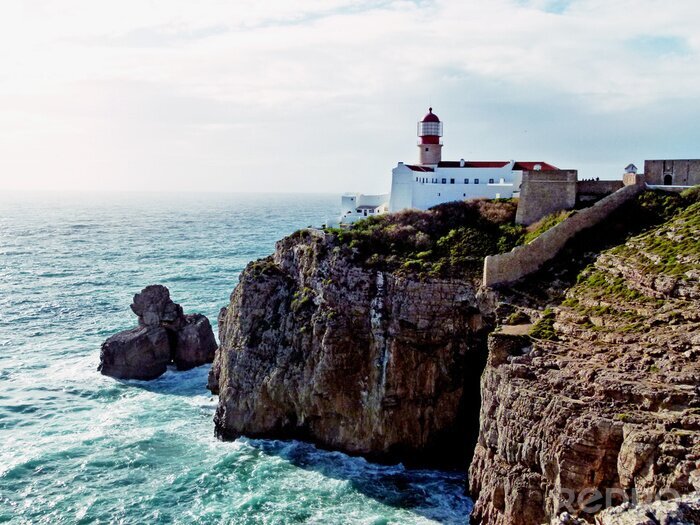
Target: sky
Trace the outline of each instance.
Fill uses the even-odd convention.
[[[212,0],[193,2],[189,0],[6,0],[0,3],[0,190],[32,190],[262,192],[383,192],[389,190],[391,170],[399,161],[417,162],[416,123],[431,105],[444,123],[443,159],[547,161],[561,168],[578,169],[580,178],[618,178],[630,161],[640,166],[649,158],[700,158],[700,2],[693,0]]]

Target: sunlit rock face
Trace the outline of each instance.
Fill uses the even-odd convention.
[[[316,231],[302,231],[279,242],[273,256],[249,265],[232,295],[230,304],[220,315],[220,346],[210,379],[210,387],[220,395],[215,421],[219,436],[230,439],[239,435],[306,438],[328,447],[383,460],[400,460],[412,463],[448,464],[454,468],[464,464],[470,451],[469,440],[478,412],[478,381],[485,353],[484,335],[489,330],[489,300],[476,295],[476,283],[464,280],[412,279],[355,266],[333,244],[332,236]]]
[[[695,523],[699,521],[664,521],[661,517],[677,510],[697,516],[697,508],[650,506],[648,521],[642,520],[644,512],[617,513],[620,509],[599,514],[607,506],[614,506],[632,498],[644,504],[674,495],[683,495],[700,489],[700,246],[697,235],[700,224],[700,204],[692,205],[661,225],[597,255],[550,312],[551,337],[534,341],[497,332],[490,337],[488,362],[482,378],[482,401],[479,438],[469,473],[470,493],[476,498],[472,521],[490,525],[513,525],[548,522],[566,511],[572,520],[601,523]],[[503,291],[501,298],[527,305],[528,298],[516,291]],[[553,277],[545,274],[540,281],[522,285],[521,291],[544,287]]]

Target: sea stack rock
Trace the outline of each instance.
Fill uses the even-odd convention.
[[[150,285],[134,296],[131,308],[138,318],[138,327],[115,334],[104,342],[101,349],[99,370],[102,374],[121,379],[133,379],[148,380],[156,378],[164,373],[169,363],[174,363],[178,370],[187,370],[213,361],[217,345],[209,320],[204,315],[198,314],[185,315],[181,306],[171,300],[169,290],[161,285]]]

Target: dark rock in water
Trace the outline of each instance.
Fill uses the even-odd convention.
[[[138,316],[139,327],[112,335],[102,346],[98,370],[103,374],[120,379],[133,379],[148,380],[156,378],[166,371],[167,365],[174,362],[179,370],[187,370],[213,361],[217,345],[209,320],[204,315],[198,314],[185,315],[181,306],[171,300],[169,290],[161,285],[150,285],[135,295],[131,307],[132,311]]]
[[[153,379],[163,374],[171,360],[170,344],[166,329],[158,326],[149,328],[141,326],[136,328],[118,333],[106,340],[101,349],[99,370],[102,374],[121,379],[133,379],[148,380]]]
[[[174,362],[179,370],[187,370],[205,363],[209,363],[213,361],[217,345],[210,322],[207,317],[201,314],[184,315],[184,323],[177,332],[173,357]]]
[[[176,329],[181,325],[183,318],[183,308],[178,304],[173,302],[170,297],[169,291],[165,286],[159,285],[150,285],[143,289],[142,292],[135,295],[131,307],[132,311],[138,316],[139,325],[146,326],[165,326]]]

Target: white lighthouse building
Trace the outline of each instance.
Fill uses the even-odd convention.
[[[378,195],[344,194],[341,201],[342,209],[340,222],[347,224],[369,216],[411,208],[424,210],[439,204],[452,201],[479,198],[496,199],[518,197],[523,171],[554,170],[558,168],[544,162],[488,161],[471,161],[463,159],[456,161],[442,161],[442,146],[443,124],[429,107],[429,112],[418,124],[419,164],[407,164],[400,162],[392,171],[391,193]]]

